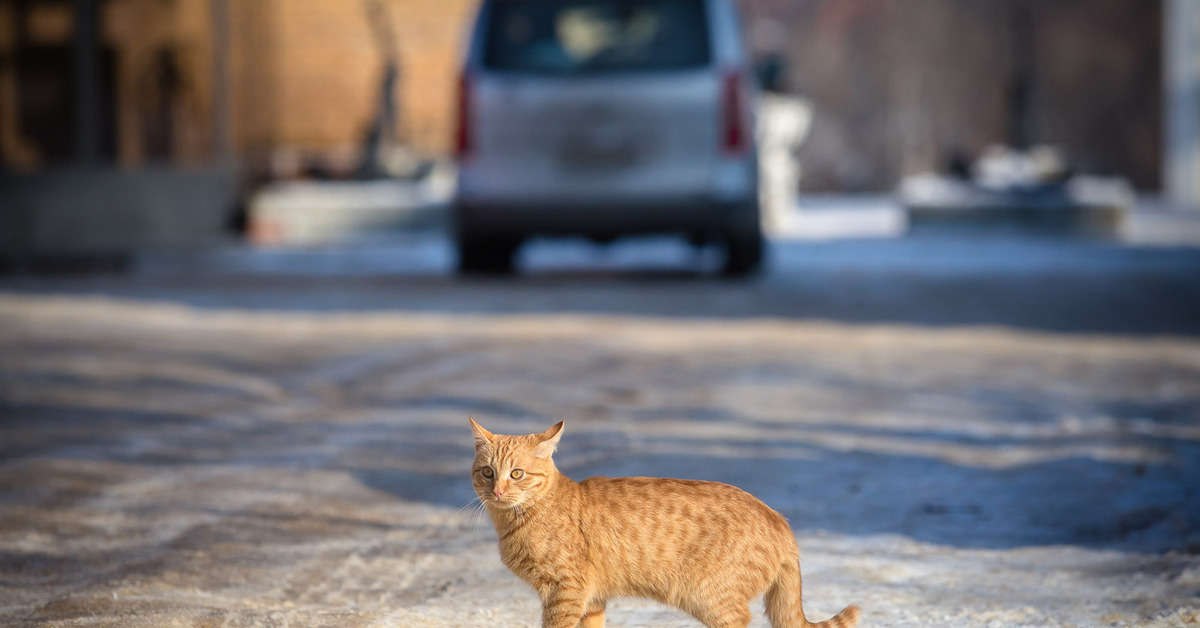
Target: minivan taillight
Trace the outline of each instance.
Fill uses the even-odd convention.
[[[472,148],[472,135],[470,125],[470,111],[472,103],[471,82],[469,75],[465,72],[460,76],[457,107],[457,132],[455,150],[455,156],[461,160],[468,156]]]
[[[734,69],[723,74],[721,89],[721,127],[722,149],[725,154],[732,155],[742,154],[747,145],[747,134],[745,108],[746,108],[744,83],[742,74]]]

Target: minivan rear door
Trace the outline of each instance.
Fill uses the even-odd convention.
[[[719,82],[714,71],[705,0],[494,0],[483,17],[482,72],[470,79],[474,109],[474,173],[488,193],[520,200],[558,199],[565,195],[582,202],[634,200],[643,201],[704,193],[718,154]]]

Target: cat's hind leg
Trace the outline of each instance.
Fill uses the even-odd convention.
[[[579,628],[603,628],[605,621],[605,613],[606,603],[603,601],[591,601],[579,623]]]

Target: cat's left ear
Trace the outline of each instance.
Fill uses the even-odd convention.
[[[556,450],[559,441],[561,437],[565,421],[561,421],[536,437],[540,443],[535,446],[532,453],[535,457],[549,459]]]

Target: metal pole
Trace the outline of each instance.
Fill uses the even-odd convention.
[[[80,164],[93,165],[99,161],[99,135],[97,73],[97,37],[95,0],[74,0],[75,12],[74,71],[75,93],[76,159]]]
[[[213,107],[212,111],[213,157],[220,164],[230,164],[233,160],[233,143],[230,108],[229,85],[230,80],[229,53],[230,40],[228,0],[211,0],[212,41],[213,49]]]
[[[1165,0],[1163,7],[1164,104],[1164,157],[1163,161],[1164,193],[1170,203],[1185,207],[1200,208],[1200,4],[1194,0]]]
[[[1022,0],[1009,3],[1009,14],[1010,80],[1008,96],[1008,119],[1007,140],[1010,146],[1019,150],[1026,150],[1037,140],[1033,126],[1032,104],[1035,78],[1035,60],[1033,20],[1030,14],[1030,7]]]

